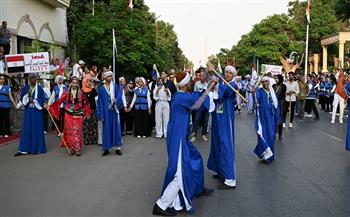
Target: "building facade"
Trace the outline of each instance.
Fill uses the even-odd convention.
[[[50,57],[64,58],[64,49],[67,45],[68,41],[68,36],[67,23],[66,10],[69,6],[71,0],[0,0],[0,21],[7,21],[7,27],[10,31],[12,35],[11,40],[11,47],[10,54],[24,53],[25,46],[30,46],[34,39],[49,45],[53,44],[59,47],[50,53]]]

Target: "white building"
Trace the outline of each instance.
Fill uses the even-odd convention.
[[[8,25],[8,28],[12,34],[11,43],[11,47],[10,54],[23,53],[25,46],[30,46],[33,40],[37,40],[50,44],[56,45],[60,47],[53,53],[49,56],[53,57],[64,58],[64,47],[67,46],[68,40],[66,9],[69,8],[70,0],[0,0],[0,22],[7,21]]]

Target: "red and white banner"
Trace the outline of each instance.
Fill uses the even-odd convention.
[[[49,72],[49,65],[50,65],[48,52],[42,52],[40,53],[29,53],[25,54],[9,55],[5,56],[5,59],[8,73],[34,73],[45,72]]]

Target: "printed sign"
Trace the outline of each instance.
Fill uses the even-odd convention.
[[[13,55],[6,55],[5,57],[7,69],[8,73],[34,73],[45,72],[49,72],[49,65],[50,65],[48,52],[42,52],[40,53],[32,53]]]
[[[281,74],[282,72],[282,66],[275,65],[271,65],[263,64],[262,63],[261,72],[266,73],[271,72],[272,76],[273,75]]]

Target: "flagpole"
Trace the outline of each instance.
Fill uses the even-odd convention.
[[[309,35],[309,22],[307,25],[306,41],[306,48],[305,63],[305,70],[304,74],[305,78],[307,76],[308,66],[308,51]]]
[[[92,0],[92,15],[95,15],[95,11],[94,8],[95,4],[95,0]]]
[[[113,49],[112,47],[113,53],[113,72],[114,73],[113,80],[114,84],[115,82],[115,76],[116,78],[115,71],[115,32],[113,28],[112,32],[113,36],[112,35],[113,41],[112,45]]]

